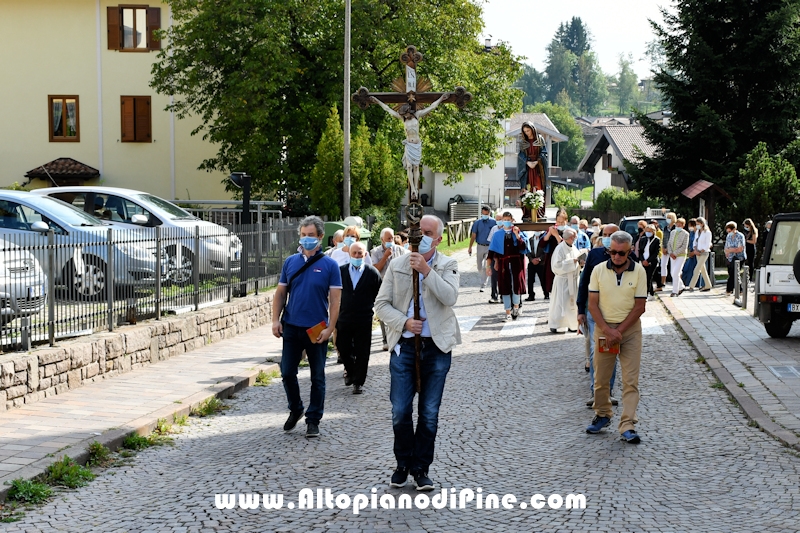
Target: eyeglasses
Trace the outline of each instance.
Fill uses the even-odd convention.
[[[629,251],[623,251],[613,250],[609,250],[609,254],[613,256],[616,255],[623,256],[623,257],[628,255]]]

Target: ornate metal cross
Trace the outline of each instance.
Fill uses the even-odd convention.
[[[430,80],[417,78],[416,67],[423,58],[414,46],[408,46],[399,58],[405,67],[405,84],[401,78],[396,80],[391,84],[397,92],[387,92],[371,93],[364,86],[351,96],[361,109],[365,109],[373,103],[379,105],[391,115],[403,121],[406,133],[404,163],[408,176],[409,203],[406,207],[405,212],[409,225],[409,240],[412,252],[418,252],[418,247],[421,240],[420,221],[424,213],[424,208],[419,202],[419,181],[422,146],[419,134],[419,119],[442,103],[453,103],[460,109],[466,106],[472,100],[472,95],[459,85],[452,93],[428,92],[431,87]],[[421,337],[416,334],[416,388],[419,393],[421,386],[420,363]],[[419,320],[419,276],[412,276],[414,299],[414,318]],[[427,107],[418,109],[418,104],[431,104]],[[395,104],[395,109],[390,108],[387,104]]]

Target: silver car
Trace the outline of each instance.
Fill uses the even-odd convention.
[[[199,219],[169,201],[146,192],[114,187],[63,186],[33,190],[32,193],[60,199],[115,226],[131,228],[142,227],[160,227],[163,246],[167,254],[170,265],[167,275],[170,281],[180,284],[191,281],[193,274],[193,259],[195,251],[195,231],[200,235],[197,251],[199,255],[197,262],[199,274],[204,276],[225,275],[229,271],[235,273],[240,271],[242,246],[240,238],[222,226]]]
[[[46,278],[38,262],[32,254],[13,243],[4,239],[0,239],[0,325],[4,325],[17,318],[36,314],[44,308],[46,299]]]
[[[105,294],[108,284],[106,280],[108,261],[112,260],[114,286],[153,286],[158,275],[163,279],[167,266],[166,257],[162,252],[162,272],[157,274],[155,253],[161,253],[142,230],[121,230],[105,224],[100,220],[59,200],[22,191],[0,191],[0,234],[3,238],[31,251],[46,273],[53,273],[55,282],[64,284],[75,295],[89,297],[99,297]],[[50,248],[48,244],[48,234],[51,229],[54,233],[52,254],[55,264],[50,264]],[[109,245],[109,229],[112,233]]]

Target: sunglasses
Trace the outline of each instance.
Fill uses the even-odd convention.
[[[613,250],[609,250],[609,254],[613,256],[616,255],[623,256],[623,257],[628,255],[629,251],[623,251]]]

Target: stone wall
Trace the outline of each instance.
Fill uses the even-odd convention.
[[[232,337],[258,327],[271,324],[273,292],[249,297],[184,315],[153,320],[135,326],[124,326],[111,333],[101,333],[61,343],[56,347],[44,347],[25,353],[0,354],[0,405],[7,409],[36,401],[94,381],[130,371],[135,368],[170,358],[220,340]]]

